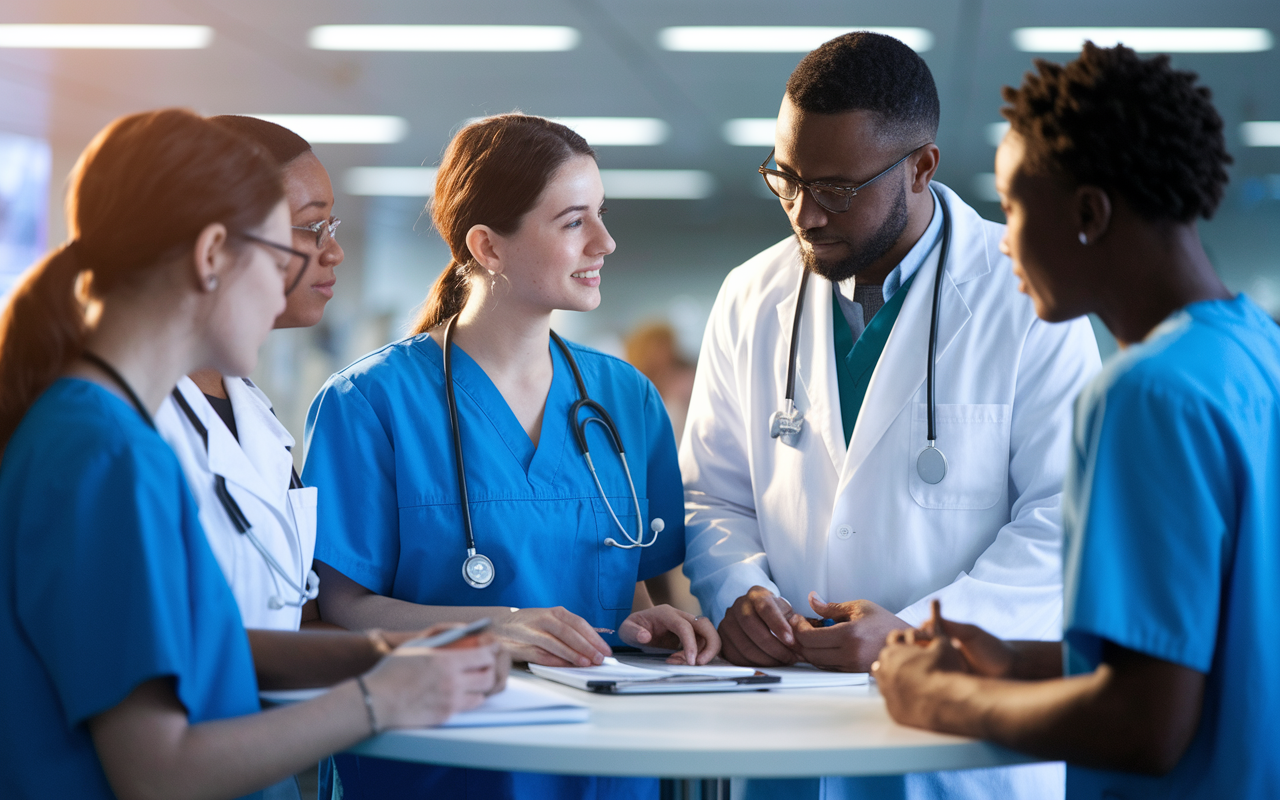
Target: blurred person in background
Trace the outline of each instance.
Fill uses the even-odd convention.
[[[1200,241],[1196,221],[1213,216],[1228,181],[1223,121],[1194,73],[1172,69],[1168,55],[1142,59],[1125,46],[1103,49],[1087,43],[1079,58],[1063,66],[1040,60],[1018,88],[1004,91],[1011,128],[996,151],[996,186],[1009,224],[1001,246],[1042,319],[1059,322],[1095,312],[1123,346],[1079,398],[1064,501],[1066,594],[1062,642],[1001,641],[977,626],[950,622],[892,638],[873,672],[894,718],[906,724],[986,739],[1035,756],[1066,760],[1068,798],[1266,798],[1279,796],[1280,642],[1273,636],[1280,613],[1280,329],[1249,297],[1232,294],[1218,277]]]
[[[673,432],[661,399],[651,383],[624,361],[560,339],[549,327],[555,309],[587,311],[599,306],[603,264],[615,245],[604,224],[604,192],[594,152],[572,129],[539,117],[505,113],[465,126],[449,144],[438,172],[430,213],[453,257],[428,296],[413,335],[367,355],[332,377],[315,397],[308,416],[304,481],[320,488],[316,564],[325,588],[319,598],[324,619],[351,628],[415,629],[447,620],[493,618],[492,632],[519,661],[556,666],[592,666],[612,654],[611,644],[652,645],[679,651],[671,659],[703,665],[718,653],[719,638],[708,620],[666,605],[636,609],[635,584],[658,577],[684,560],[683,501]],[[567,776],[436,767],[346,755],[335,758],[346,797],[605,798],[657,798],[658,780]]]
[[[206,368],[235,377],[252,371],[261,345],[286,303],[286,278],[304,271],[310,256],[291,247],[289,208],[275,163],[249,140],[185,110],[164,110],[119,118],[97,134],[71,173],[66,206],[70,240],[22,276],[0,318],[0,622],[0,693],[0,797],[230,798],[254,793],[383,729],[437,724],[502,687],[506,665],[500,646],[490,639],[459,650],[403,649],[315,700],[261,713],[250,644],[234,597],[210,547],[181,466],[156,429],[152,417],[183,375]]]
[[[674,437],[678,443],[682,436],[695,374],[695,365],[684,357],[674,328],[666,322],[653,322],[640,325],[624,339],[624,351],[626,359],[654,384],[662,399],[672,423]],[[701,615],[700,605],[689,589],[689,581],[679,566],[657,578],[637,585],[634,605],[641,608],[647,602],[655,604],[668,604],[696,615]]]

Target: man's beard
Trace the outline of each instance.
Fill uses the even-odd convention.
[[[884,222],[861,247],[842,260],[824,262],[817,259],[812,250],[801,247],[802,260],[808,270],[837,284],[857,275],[890,251],[899,240],[907,225],[908,221],[905,186],[899,186],[900,190]]]

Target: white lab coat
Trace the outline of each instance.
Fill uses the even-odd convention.
[[[177,386],[208,432],[208,447],[171,396],[166,398],[155,418],[160,433],[177,454],[199,509],[199,517],[212,550],[235,596],[245,628],[293,630],[299,629],[301,608],[290,605],[272,610],[268,600],[277,594],[289,602],[298,596],[279,578],[247,537],[236,530],[215,491],[215,473],[224,476],[228,490],[250,522],[255,535],[297,585],[305,586],[315,548],[316,488],[290,489],[293,437],[276,418],[267,397],[252,383],[240,378],[223,378],[232,407],[239,437],[238,442],[193,381],[184,376]]]
[[[737,268],[724,281],[704,337],[680,459],[686,491],[686,572],[705,612],[718,623],[729,606],[755,584],[770,588],[806,614],[810,590],[830,602],[869,599],[916,626],[927,618],[929,598],[940,597],[947,618],[977,623],[1001,638],[1060,639],[1062,598],[1060,496],[1070,437],[1073,399],[1100,366],[1096,343],[1087,320],[1051,325],[1038,319],[998,248],[1004,227],[984,220],[944,185],[932,186],[951,211],[953,230],[940,303],[936,369],[937,445],[950,464],[945,480],[931,487],[918,477],[915,464],[926,443],[926,359],[938,244],[921,265],[870,382],[850,444],[844,442],[834,357],[831,282],[811,275],[799,337],[794,403],[804,413],[804,429],[793,444],[769,437],[769,417],[783,406],[791,329],[802,268],[796,241],[788,238]],[[934,777],[933,790],[908,778],[908,797],[946,789],[979,796],[1000,784],[975,785],[972,792]],[[1061,769],[1031,768],[1041,773],[1032,795],[1062,796]]]

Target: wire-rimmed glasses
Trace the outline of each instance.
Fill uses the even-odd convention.
[[[316,250],[322,250],[330,240],[336,238],[336,230],[341,223],[340,219],[332,216],[327,220],[323,220],[304,226],[291,226],[292,230],[308,231],[315,234]]]
[[[758,169],[770,191],[784,201],[795,201],[802,189],[808,189],[815,202],[824,209],[833,213],[845,213],[851,206],[852,198],[857,196],[858,192],[875,182],[901,164],[914,153],[931,143],[926,143],[915,148],[878,174],[859,185],[851,187],[834,185],[821,182],[809,182],[779,170],[769,169],[767,165],[776,151],[772,149]]]

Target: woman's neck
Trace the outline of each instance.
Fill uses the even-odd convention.
[[[474,292],[460,315],[454,332],[454,341],[493,377],[500,375],[518,379],[527,379],[550,373],[551,363],[549,349],[550,313],[529,310],[506,297],[495,296],[494,291],[485,286]]]
[[[1142,341],[1169,315],[1193,303],[1208,300],[1230,299],[1233,295],[1219,278],[1202,246],[1194,223],[1173,225],[1131,225],[1129,231],[1135,235],[1124,237],[1129,246],[1119,248],[1106,272],[1115,276],[1110,282],[1097,313],[1122,347]]]
[[[187,320],[183,318],[186,309],[167,315],[157,315],[154,309],[165,306],[154,299],[140,296],[114,296],[102,305],[102,310],[85,339],[85,349],[100,357],[115,369],[137,395],[148,412],[154,415],[177,381],[198,363],[196,356],[200,345],[192,334]],[[94,381],[127,400],[125,391],[99,368],[82,359],[68,367],[68,374]]]

